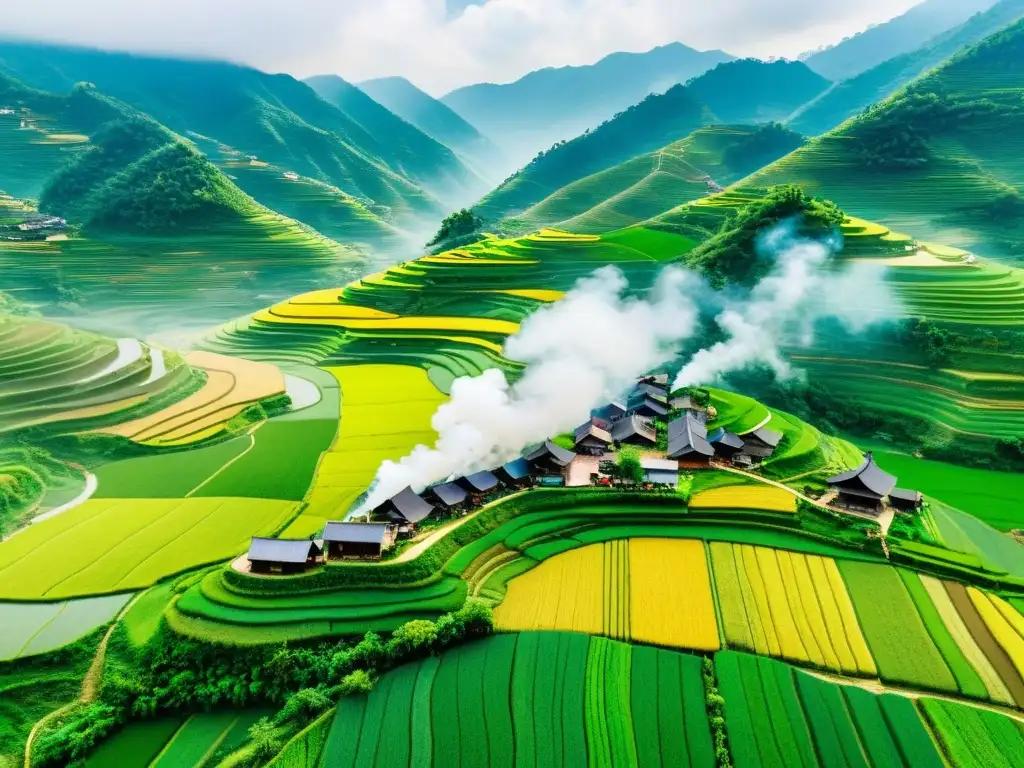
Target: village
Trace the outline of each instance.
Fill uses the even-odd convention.
[[[351,560],[380,560],[423,530],[444,521],[457,519],[503,496],[535,487],[628,487],[633,490],[664,491],[678,488],[682,473],[713,469],[755,474],[761,463],[775,454],[785,436],[762,425],[740,435],[723,428],[707,429],[717,416],[704,391],[689,390],[669,395],[667,374],[655,374],[639,378],[626,397],[594,410],[590,419],[568,435],[547,440],[526,450],[521,456],[494,469],[477,472],[432,485],[418,494],[409,486],[357,519],[327,522],[320,538],[295,540],[255,537],[244,561],[247,571],[256,574],[297,574],[323,562]],[[828,491],[815,500],[818,505],[860,517],[879,519],[886,514],[912,514],[924,503],[921,493],[896,487],[897,478],[879,468],[870,452],[860,466],[827,479]]]

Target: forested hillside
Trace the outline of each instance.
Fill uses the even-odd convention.
[[[927,230],[940,239],[947,236],[982,253],[1024,254],[1024,133],[1019,129],[1024,119],[1024,19],[1013,24],[907,86],[897,94],[834,131],[819,138],[745,180],[745,186],[769,186],[783,182],[796,183],[862,215],[903,230]]]
[[[336,187],[349,195],[386,208],[395,218],[436,217],[444,209],[423,185],[459,171],[457,159],[450,155],[415,163],[408,171],[417,175],[416,180],[402,174],[406,150],[374,136],[355,121],[317,95],[311,88],[287,75],[269,75],[253,69],[222,62],[145,57],[52,45],[0,42],[0,69],[16,76],[29,85],[61,93],[83,81],[93,83],[100,91],[130,104],[181,135],[197,134],[262,162]],[[275,209],[282,207],[260,184],[250,188],[259,201]],[[247,177],[238,178],[243,189],[250,189]]]
[[[921,48],[892,58],[850,79],[837,83],[825,93],[802,108],[790,121],[790,126],[806,135],[816,135],[830,130],[869,106],[886,98],[915,78],[966,48],[976,44],[986,37],[1024,16],[1024,0],[1002,0],[986,12],[977,14],[961,25],[940,35]]]
[[[832,81],[851,78],[895,56],[910,52],[920,47],[932,38],[960,24],[975,13],[986,10],[994,4],[996,0],[926,0],[891,20],[872,27],[841,42],[807,57],[805,62],[814,70]]]
[[[707,106],[721,120],[728,123],[750,123],[785,120],[799,107],[824,91],[830,85],[829,81],[814,72],[803,63],[783,60],[768,62],[752,59],[742,59],[722,64],[687,84],[696,99]]]

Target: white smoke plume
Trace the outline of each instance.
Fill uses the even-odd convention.
[[[798,235],[793,222],[783,222],[759,238],[757,248],[759,256],[774,260],[773,269],[746,295],[732,298],[715,320],[726,334],[727,338],[695,353],[679,372],[673,383],[673,389],[717,382],[723,375],[760,364],[770,367],[777,378],[784,379],[794,376],[794,370],[778,347],[785,342],[807,345],[813,343],[815,322],[826,317],[838,318],[850,331],[860,332],[872,323],[896,317],[898,303],[883,279],[881,270],[863,262],[831,272],[826,265],[842,244],[838,237],[815,241]]]
[[[507,340],[505,355],[526,365],[522,377],[511,384],[500,370],[489,370],[477,377],[457,379],[452,385],[450,400],[439,407],[431,422],[439,436],[433,448],[421,445],[398,462],[384,461],[361,508],[373,508],[409,485],[415,492],[454,475],[489,469],[517,457],[526,447],[573,428],[589,418],[591,410],[622,394],[643,373],[674,360],[683,342],[694,334],[699,322],[698,296],[706,289],[695,273],[675,267],[665,268],[646,297],[627,296],[628,282],[619,270],[608,265],[578,283],[561,301],[541,308],[524,320],[518,333]]]

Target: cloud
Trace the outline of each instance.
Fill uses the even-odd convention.
[[[673,383],[674,388],[716,383],[726,374],[757,365],[768,366],[779,379],[791,378],[795,372],[781,351],[779,345],[797,343],[807,346],[813,342],[816,322],[825,318],[837,318],[850,332],[859,333],[875,323],[892,320],[899,316],[900,303],[884,278],[884,270],[869,263],[833,266],[828,263],[843,246],[840,236],[822,240],[812,240],[796,234],[793,221],[778,225],[762,235],[756,245],[759,255],[773,261],[774,267],[749,293],[727,302],[715,321],[727,338],[695,353],[680,370]]]
[[[539,67],[590,63],[617,50],[641,51],[679,40],[699,49],[722,48],[736,55],[795,55],[906,11],[917,0],[816,0],[720,0],[714,3],[674,0],[490,0],[452,12],[446,0],[291,0],[287,3],[250,0],[35,0],[30,3],[6,3],[0,22],[0,33],[138,51],[191,54],[231,59],[271,71],[286,71],[301,76],[331,71],[353,80],[399,74],[436,93],[476,81],[507,82]]]

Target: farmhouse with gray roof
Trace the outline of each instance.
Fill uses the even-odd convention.
[[[250,570],[255,573],[297,573],[305,571],[307,567],[315,563],[322,554],[322,548],[317,542],[307,539],[294,540],[259,537],[253,537],[247,557],[250,563]]]
[[[837,491],[839,503],[850,508],[874,512],[882,512],[886,499],[896,486],[897,478],[879,468],[875,462],[873,454],[869,452],[865,454],[864,462],[857,468],[827,479],[828,484]]]
[[[657,445],[657,434],[654,425],[648,420],[634,413],[612,423],[611,433],[615,442],[619,444]]]
[[[392,522],[402,525],[414,526],[433,513],[434,507],[414,492],[411,487],[407,487],[400,492],[373,510],[371,517],[377,519],[386,518]]]
[[[327,559],[355,558],[379,558],[383,552],[393,546],[396,535],[396,526],[389,523],[331,521],[326,524],[323,536]]]
[[[706,463],[716,454],[712,445],[707,441],[707,429],[705,424],[698,420],[692,412],[687,412],[682,416],[668,424],[668,458],[682,461]]]

